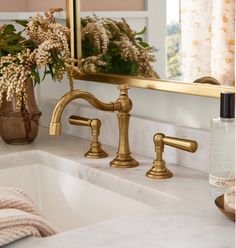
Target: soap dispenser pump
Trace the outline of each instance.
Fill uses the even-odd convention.
[[[225,189],[231,185],[235,183],[235,93],[221,93],[220,104],[220,117],[212,119],[211,126],[211,132],[210,155],[210,163],[209,178],[209,182],[212,186],[211,194],[216,197],[224,193]]]

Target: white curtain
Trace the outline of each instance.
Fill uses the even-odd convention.
[[[217,79],[221,84],[228,85],[234,85],[235,75],[235,58],[234,54],[235,50],[235,0],[180,0],[180,10],[182,57],[182,68],[184,79],[188,81],[193,81],[200,77],[207,76],[211,76]]]

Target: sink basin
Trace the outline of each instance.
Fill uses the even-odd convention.
[[[115,217],[127,215],[137,215],[153,209],[151,206],[97,186],[64,172],[44,164],[45,163],[30,163],[43,154],[35,153],[31,153],[17,154],[0,157],[0,185],[5,186],[11,186],[20,188],[26,191],[32,198],[43,215],[61,231],[65,231],[84,226]],[[58,165],[62,169],[68,165],[62,160]],[[52,162],[52,158],[49,158],[48,163]],[[43,156],[48,158],[46,152]]]

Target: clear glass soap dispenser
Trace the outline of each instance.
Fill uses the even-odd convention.
[[[209,182],[212,186],[211,193],[214,197],[218,197],[219,195],[223,194],[226,188],[235,182],[235,93],[221,93],[220,117],[212,119],[211,126],[211,132],[210,155],[210,163],[209,178]]]

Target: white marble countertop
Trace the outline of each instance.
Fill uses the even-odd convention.
[[[126,185],[130,187],[129,192],[132,192],[131,185],[133,189],[137,188],[135,198],[151,205],[155,208],[155,211],[137,216],[129,216],[119,217],[95,224],[63,233],[50,237],[41,239],[31,238],[24,239],[13,244],[8,245],[7,247],[15,248],[48,247],[52,248],[71,247],[95,248],[102,247],[137,248],[147,247],[170,248],[175,247],[188,248],[192,248],[196,247],[201,248],[231,248],[235,247],[235,229],[234,223],[221,214],[215,205],[209,193],[210,188],[207,179],[207,175],[197,171],[183,167],[174,165],[169,165],[170,170],[174,172],[174,177],[167,180],[153,180],[146,178],[145,173],[151,167],[152,159],[139,156],[134,157],[140,161],[140,166],[132,169],[118,169],[110,168],[109,163],[116,153],[116,149],[109,147],[103,147],[111,155],[107,158],[99,160],[87,160],[81,155],[89,148],[89,141],[66,135],[59,137],[51,137],[47,135],[46,130],[42,129],[38,138],[34,143],[26,146],[10,146],[0,141],[0,158],[11,153],[20,154],[25,151],[38,150],[46,152],[68,160],[78,164],[78,172],[79,170],[79,164],[101,176],[100,180],[106,178],[107,181],[100,182],[100,186],[113,190],[112,186],[109,180],[115,183],[121,181]],[[154,197],[160,197],[160,195],[167,196],[169,200],[162,204]],[[121,194],[127,195],[124,189],[115,188],[114,190]]]

